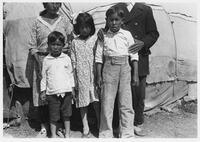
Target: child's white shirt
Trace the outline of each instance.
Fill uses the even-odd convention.
[[[98,41],[97,46],[96,54],[95,58],[95,62],[103,63],[103,55],[106,56],[130,56],[131,58],[131,60],[138,60],[138,54],[134,54],[128,53],[128,48],[134,44],[134,39],[129,31],[121,29],[118,32],[114,33],[109,30],[108,31],[104,36],[104,42]]]
[[[63,53],[60,53],[62,54],[58,57],[54,57],[50,55],[50,54],[45,57],[43,61],[42,75],[41,86],[41,91],[42,91],[46,90],[46,94],[49,95],[59,94],[60,95],[66,92],[72,92],[72,87],[76,86],[74,84],[73,70],[72,69],[71,60],[69,56]]]

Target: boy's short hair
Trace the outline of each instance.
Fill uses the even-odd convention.
[[[55,31],[51,32],[48,36],[48,44],[54,43],[54,42],[58,40],[62,43],[63,43],[63,47],[65,44],[65,38],[63,34],[57,31]]]
[[[113,14],[117,13],[118,16],[123,19],[124,17],[124,12],[120,7],[116,6],[113,6],[107,10],[106,13],[106,18],[107,18]]]
[[[76,20],[76,24],[72,25],[74,26],[74,33],[78,35],[79,33],[80,35],[80,33],[79,29],[81,25],[86,25],[90,26],[91,30],[90,34],[88,35],[92,36],[95,32],[95,28],[94,21],[92,17],[89,13],[85,12],[84,13],[80,13],[77,17]]]

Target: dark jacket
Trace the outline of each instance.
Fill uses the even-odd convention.
[[[122,8],[125,14],[124,24],[125,28],[125,29],[129,30],[134,38],[140,40],[144,42],[144,47],[140,50],[138,54],[139,54],[138,70],[139,76],[149,75],[149,54],[151,54],[150,49],[152,46],[157,40],[159,36],[159,33],[158,33],[156,24],[154,19],[153,14],[151,7],[148,6],[143,3],[135,3],[135,4],[130,12],[128,10],[126,4],[122,3],[119,3],[115,5],[121,8]]]

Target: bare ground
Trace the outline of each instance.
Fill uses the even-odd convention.
[[[148,132],[147,136],[144,137],[149,138],[196,138],[197,136],[197,113],[196,115],[197,106],[196,104],[190,105],[186,104],[189,106],[177,107],[176,108],[174,112],[161,111],[160,109],[158,112],[152,114],[148,114],[148,112],[145,116],[145,122],[142,127]],[[37,137],[38,133],[39,132],[30,127],[30,123],[27,122],[29,121],[25,121],[18,127],[11,127],[3,130],[3,136],[6,137],[27,138],[33,138]],[[78,129],[71,128],[71,137],[74,138],[81,138],[81,130],[80,125]],[[91,138],[93,138],[97,137],[97,130],[93,127],[92,129],[91,127],[92,133]],[[139,138],[141,137],[136,137]]]

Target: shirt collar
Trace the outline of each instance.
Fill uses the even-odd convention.
[[[57,57],[54,57],[49,54],[45,57],[48,59],[50,59],[61,58],[65,57],[65,54],[63,53],[61,53],[61,55]]]
[[[129,12],[132,10],[134,3],[135,2],[130,2],[128,3],[127,4],[127,8]]]
[[[114,33],[111,31],[110,32],[110,28],[107,33],[110,34],[114,35],[115,34],[123,33],[123,31],[120,27],[120,30],[118,32]]]

